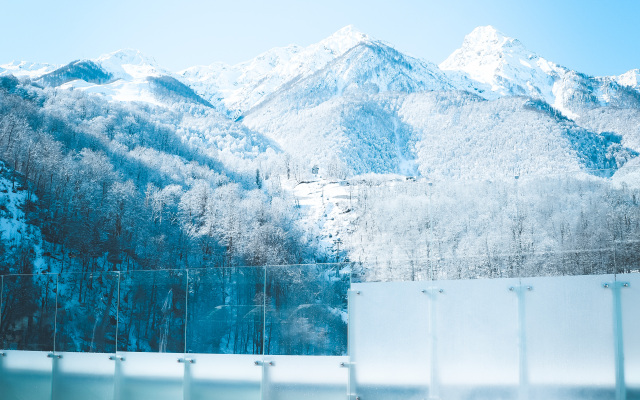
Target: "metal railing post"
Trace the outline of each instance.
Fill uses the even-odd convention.
[[[356,392],[357,388],[356,379],[356,360],[354,356],[354,350],[356,343],[354,339],[354,327],[355,315],[354,311],[355,301],[355,297],[361,293],[355,291],[350,288],[347,292],[348,308],[347,344],[347,351],[349,360],[347,365],[344,366],[348,368],[347,397],[348,400],[355,400],[357,397]]]
[[[518,400],[527,400],[529,397],[529,383],[528,360],[526,330],[526,304],[525,295],[527,291],[533,290],[533,287],[528,285],[523,285],[521,281],[517,286],[512,286],[508,289],[517,295],[517,301],[518,311],[517,315],[518,321],[518,353],[519,369]]]
[[[438,294],[443,294],[445,290],[434,287],[430,287],[426,290],[421,291],[428,295],[429,306],[428,325],[428,338],[430,353],[430,364],[429,389],[428,400],[440,400],[440,383],[438,363],[438,345],[437,322],[437,298]]]
[[[615,282],[602,284],[604,288],[611,288],[613,299],[613,323],[615,367],[615,385],[616,383],[615,396],[616,400],[626,400],[626,384],[625,379],[624,356],[623,330],[622,321],[622,312],[621,289],[631,286],[629,282],[623,282],[613,281]]]

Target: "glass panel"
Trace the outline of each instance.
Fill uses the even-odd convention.
[[[479,256],[451,257],[430,260],[431,266],[436,276],[445,277],[458,280],[484,278],[488,277],[493,278],[507,277],[513,275],[515,271],[516,258],[511,255],[505,256],[502,254],[492,253]]]
[[[625,377],[627,389],[627,397],[630,399],[640,398],[640,309],[640,273],[633,273],[631,274],[621,274],[616,277],[618,282],[628,282],[629,286],[620,288],[621,298],[624,357],[624,361]]]
[[[71,353],[60,353],[61,358],[53,360],[56,364],[54,378],[53,400],[110,400],[114,398],[114,383],[115,361],[109,359],[109,354]]]
[[[191,376],[191,400],[257,400],[261,399],[262,366],[260,362],[256,365],[255,361],[261,361],[261,356],[245,355],[221,355],[195,354],[190,356],[195,359],[195,363],[189,365]]]
[[[142,399],[167,400],[181,399],[183,395],[184,364],[176,362],[182,355],[151,353],[121,353],[125,361],[117,361],[118,367],[116,374],[116,384],[120,400],[138,400]]]
[[[118,323],[118,336],[117,351],[152,352],[184,352],[185,311],[186,307],[186,273],[182,271],[134,271],[120,274],[120,293]]]
[[[616,268],[616,273],[623,273],[640,272],[640,201],[640,172],[640,168],[626,165],[613,175],[610,181],[607,197],[609,208],[607,210],[616,250],[615,260]]]
[[[52,382],[52,359],[47,357],[48,352],[16,351],[9,350],[4,357],[0,357],[0,398],[4,399],[19,400],[47,400],[51,399]]]
[[[265,372],[266,398],[270,400],[296,400],[300,399],[311,400],[329,400],[346,398],[349,372],[347,365],[349,361],[348,357],[323,357],[301,356],[270,356],[265,359]],[[341,366],[342,362],[346,366]]]
[[[3,280],[2,319],[0,323],[0,348],[18,350],[53,351],[55,316],[56,292],[56,275],[6,275]]]
[[[615,260],[616,272],[620,274],[625,273],[640,272],[640,209],[638,209],[633,216],[627,215],[628,221],[632,228],[636,230],[635,235],[630,235],[626,237],[629,239],[624,239],[615,243],[616,252],[615,253]],[[637,198],[640,198],[640,193],[636,194]],[[640,208],[640,202],[638,202],[639,206]]]
[[[431,229],[427,231],[431,238],[429,245],[429,257],[432,261],[431,279],[465,279],[483,277],[508,277],[515,276],[517,272],[516,260],[507,260],[508,256],[516,254],[514,235],[514,227],[517,223],[517,188],[515,179],[506,178],[493,180],[477,181],[458,180],[434,183],[427,192],[430,200]],[[494,262],[498,258],[502,263]],[[475,266],[470,270],[469,265]]]
[[[267,266],[267,300],[265,354],[300,355],[344,355],[347,351],[347,300],[346,295],[349,285],[349,269],[341,269],[341,264],[329,265],[316,264],[299,266]]]
[[[516,398],[519,381],[518,334],[518,313],[517,294],[508,289],[518,287],[519,279],[497,279],[495,280],[466,280],[433,282],[433,288],[429,291],[430,297],[435,303],[435,341],[437,345],[437,355],[434,362],[439,383],[439,395],[445,399],[490,398]]]
[[[387,283],[374,283],[354,284],[349,295],[350,307],[350,351],[355,370],[351,384],[351,392],[364,399],[376,400],[401,399],[413,399],[420,400],[426,398],[430,379],[430,348],[428,339],[429,325],[429,296],[421,291],[428,287],[427,282],[389,282]]]
[[[56,342],[56,351],[111,353],[115,352],[118,287],[118,273],[94,273],[92,274],[64,274],[59,276],[58,308]]]
[[[243,267],[194,270],[189,270],[187,352],[223,354],[262,354],[264,317],[263,313],[264,267]]]
[[[611,184],[610,176],[613,171],[599,171],[589,174],[583,171],[573,173],[523,176],[518,180],[518,214],[522,224],[518,226],[518,246],[523,262],[520,276],[581,275],[606,274],[615,272],[615,263],[622,255],[614,256],[615,242],[623,238],[636,237],[640,234],[633,226],[633,214],[638,212],[638,206],[630,192]]]
[[[613,274],[612,275],[586,276],[522,279],[522,283],[525,288],[526,357],[528,361],[528,376],[531,387],[532,398],[548,399],[595,398],[613,397],[615,388],[614,346],[612,309],[613,305],[611,289],[603,288],[604,282],[611,284],[614,280]]]
[[[610,249],[595,249],[579,249],[565,250],[558,252],[524,252],[521,258],[523,267],[522,272],[522,277],[576,275],[588,275],[603,274],[614,271],[615,259],[615,253]]]

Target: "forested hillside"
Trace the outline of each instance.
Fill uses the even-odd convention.
[[[241,173],[228,171],[221,162],[181,139],[174,126],[159,122],[166,116],[161,109],[156,116],[150,106],[108,102],[81,92],[44,88],[8,76],[0,78],[0,158],[4,161],[3,177],[11,183],[11,191],[24,194],[24,200],[19,206],[24,214],[22,222],[33,232],[22,232],[22,240],[12,245],[3,234],[2,271],[15,273],[145,269],[296,263],[315,260],[316,253],[305,242],[295,225],[298,214],[291,199],[283,192],[262,184],[261,172]],[[37,242],[42,251],[36,255],[31,244]]]
[[[358,263],[358,273],[365,279],[415,279],[588,273],[630,270],[638,255],[640,157],[640,90],[635,69],[619,76],[594,77],[563,67],[527,49],[523,43],[488,26],[476,28],[440,66],[406,54],[349,26],[315,44],[272,49],[236,66],[219,63],[171,72],[136,50],[126,49],[60,66],[22,62],[0,66],[0,159],[2,163],[2,273],[116,271],[349,261]]]

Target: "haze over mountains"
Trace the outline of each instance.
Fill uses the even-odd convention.
[[[133,49],[121,50],[90,60],[77,60],[63,66],[22,62],[0,65],[0,76],[15,76],[21,81],[4,80],[7,92],[32,105],[35,122],[24,122],[34,132],[50,134],[78,159],[85,147],[103,153],[118,181],[132,181],[134,198],[145,203],[150,215],[192,240],[185,254],[182,240],[169,241],[174,251],[163,263],[184,262],[246,264],[299,262],[325,259],[338,253],[332,246],[336,236],[345,240],[341,256],[365,262],[408,254],[407,243],[424,247],[422,228],[408,229],[413,217],[419,221],[428,182],[509,182],[515,177],[571,173],[594,184],[585,189],[595,200],[601,187],[589,180],[605,178],[624,186],[619,198],[634,199],[627,189],[637,190],[640,179],[640,69],[617,76],[591,77],[550,61],[490,26],[475,28],[440,66],[404,53],[349,26],[308,47],[290,46],[272,49],[251,60],[234,65],[215,63],[175,72],[164,69],[151,58]],[[473,227],[464,225],[477,214],[490,214],[505,206],[497,194],[489,210],[469,203],[455,225],[439,225],[444,237],[455,238],[436,249],[440,255],[491,253],[514,247],[514,237],[495,240],[495,231],[514,231],[504,225]],[[538,208],[527,215],[536,234],[529,249],[556,249],[568,246],[554,229],[558,226],[537,226],[536,213],[559,215],[561,209],[539,203],[549,195],[529,188]],[[595,234],[583,229],[581,215],[598,210],[570,203],[562,211],[563,216],[575,211],[573,244],[588,247],[594,244],[577,238]],[[31,154],[4,161],[29,178]],[[159,246],[167,246],[162,229],[150,222],[146,228]],[[145,258],[121,242],[116,253]],[[233,217],[234,204],[243,204],[244,220]],[[358,182],[370,188],[355,196],[350,188]],[[384,203],[401,196],[403,206],[385,207]],[[575,189],[572,183],[557,183],[560,191]],[[433,249],[426,254],[411,253],[417,261],[433,255]],[[410,176],[419,182],[411,189],[403,179]],[[638,220],[625,228],[633,237]],[[143,234],[138,239],[147,247],[152,242]],[[420,223],[431,227],[433,215]],[[20,110],[7,102],[13,116]],[[280,243],[277,251],[263,245]],[[405,222],[400,228],[387,218]],[[148,258],[157,253],[145,247]],[[12,157],[7,143],[4,157]]]

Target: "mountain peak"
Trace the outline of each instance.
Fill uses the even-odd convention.
[[[451,54],[439,67],[444,70],[455,70],[467,72],[470,77],[486,84],[510,62],[514,68],[520,68],[520,64],[530,67],[529,61],[538,58],[534,53],[528,51],[518,40],[505,35],[491,25],[476,27],[472,32],[465,36],[462,46]]]
[[[615,78],[618,83],[623,86],[628,86],[640,89],[640,69],[633,69],[623,74],[616,77]]]
[[[521,50],[526,50],[519,40],[507,36],[491,25],[476,27],[472,32],[465,36],[462,48],[477,51],[500,50],[504,51],[509,48],[518,48]]]
[[[353,25],[347,25],[320,42],[321,43],[317,43],[338,53],[343,53],[360,43],[372,41],[371,37],[355,28]]]
[[[480,37],[487,37],[491,36],[498,37],[507,37],[505,35],[492,25],[487,25],[483,26],[479,26],[473,29],[465,38]]]
[[[114,52],[102,55],[96,60],[102,64],[107,63],[116,63],[122,65],[150,65],[155,66],[156,64],[154,59],[145,55],[138,50],[134,49],[126,48],[128,49],[121,49]]]
[[[145,55],[137,49],[122,49],[111,53],[104,54],[94,61],[107,71],[111,73],[117,78],[129,79],[130,78],[145,78],[148,76],[159,76],[167,73],[160,69],[154,59]]]
[[[359,30],[353,25],[348,25],[338,30],[328,38],[355,38],[361,40],[365,40],[369,39],[368,35]]]
[[[440,68],[446,71],[461,72],[477,82],[488,85],[491,90],[484,95],[490,97],[489,93],[494,93],[500,95],[524,95],[543,99],[561,110],[561,105],[556,103],[556,99],[553,89],[554,83],[567,71],[554,63],[548,61],[525,48],[519,40],[507,36],[492,26],[482,26],[475,29],[465,37],[462,46],[451,54],[445,61],[440,64]]]

